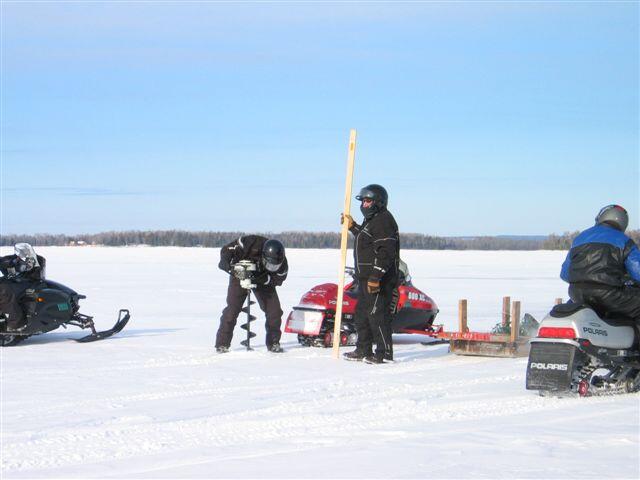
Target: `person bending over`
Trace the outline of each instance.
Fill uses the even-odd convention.
[[[216,338],[215,346],[218,353],[228,352],[238,316],[243,307],[249,290],[253,291],[260,307],[266,317],[266,345],[269,351],[279,353],[284,351],[280,345],[282,315],[282,311],[276,288],[284,283],[288,273],[288,265],[283,244],[278,240],[270,239],[257,235],[245,235],[221,248],[219,268],[230,274],[227,296],[227,305],[223,310]],[[255,269],[251,273],[251,278],[240,280],[234,274],[234,266],[243,260],[251,262]]]

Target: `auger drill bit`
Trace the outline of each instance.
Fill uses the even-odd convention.
[[[245,346],[247,351],[252,350],[250,343],[251,338],[255,337],[257,335],[251,331],[250,323],[256,319],[256,316],[251,315],[250,311],[251,309],[251,305],[256,303],[251,300],[251,292],[249,289],[247,296],[247,302],[245,307],[241,309],[241,312],[245,312],[247,315],[247,322],[241,325],[241,328],[247,330],[247,336],[246,340],[240,341],[241,345]]]

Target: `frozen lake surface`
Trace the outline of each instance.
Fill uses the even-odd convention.
[[[32,338],[17,347],[1,349],[2,478],[594,478],[640,478],[640,394],[593,398],[543,398],[524,389],[526,360],[455,356],[448,353],[448,345],[424,346],[416,336],[395,335],[396,364],[372,365],[333,360],[329,349],[299,347],[294,335],[283,334],[284,355],[270,354],[264,347],[263,315],[254,324],[256,351],[246,352],[239,344],[244,332],[237,327],[230,354],[216,355],[212,346],[226,295],[227,275],[217,269],[219,249],[156,248],[50,247],[36,250],[47,258],[47,276],[87,295],[80,311],[95,316],[99,329],[110,328],[119,308],[130,308],[133,320],[117,337],[88,345],[70,341],[87,333],[71,328]],[[557,278],[565,252],[404,251],[403,258],[408,264],[416,286],[434,298],[441,311],[436,321],[451,330],[457,327],[457,300],[465,297],[469,302],[469,323],[472,330],[488,330],[499,321],[503,295],[522,302],[522,311],[541,319],[557,297],[566,297],[566,286]],[[290,250],[290,277],[279,290],[285,316],[309,287],[336,279],[339,255],[336,250]]]

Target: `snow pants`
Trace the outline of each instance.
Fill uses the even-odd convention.
[[[218,331],[217,331],[215,347],[226,346],[230,345],[236,323],[241,310],[245,305],[247,294],[247,290],[241,287],[238,279],[231,277],[228,288],[227,297],[227,305],[223,310]],[[283,313],[275,287],[259,286],[252,290],[261,309],[265,313],[266,321],[265,325],[266,333],[266,346],[279,343],[281,335],[280,331]]]
[[[23,295],[26,290],[33,285],[29,282],[20,282],[4,281],[0,283],[0,314],[7,314],[7,327],[10,329],[14,329],[23,325],[26,321],[24,312],[22,307],[19,303],[19,298]]]
[[[605,285],[599,286],[576,284],[572,284],[569,288],[569,297],[576,303],[584,303],[589,305],[593,308],[600,314],[619,315],[640,322],[640,288],[633,286],[627,286],[620,288]]]
[[[393,360],[392,331],[392,321],[393,317],[392,306],[394,299],[394,291],[397,286],[396,278],[389,281],[382,281],[380,292],[370,294],[367,290],[367,279],[358,279],[358,301],[355,312],[354,319],[357,335],[356,350],[366,356],[371,355],[374,342],[376,346],[375,354],[377,358]]]

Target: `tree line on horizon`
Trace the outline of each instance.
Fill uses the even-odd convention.
[[[140,245],[219,248],[247,233],[239,232],[219,232],[207,231],[197,232],[174,230],[160,231],[126,231],[76,235],[56,234],[0,235],[0,246],[11,246],[19,242],[26,242],[36,246],[100,245],[105,246],[131,246]],[[567,250],[578,232],[566,232],[562,234],[552,234],[546,237],[479,236],[473,237],[444,237],[413,233],[401,234],[401,249],[446,250]],[[287,248],[340,248],[340,234],[333,232],[317,232],[291,231],[278,233],[262,233],[265,237],[279,239]],[[626,232],[636,243],[640,243],[640,230]]]

